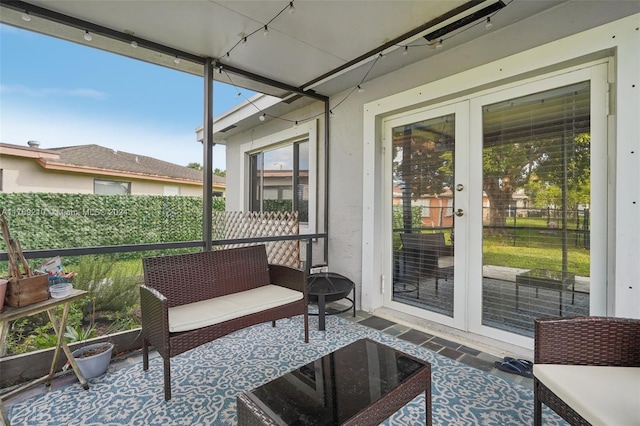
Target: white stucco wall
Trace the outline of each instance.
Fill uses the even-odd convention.
[[[3,171],[3,192],[9,193],[14,192],[50,192],[55,193],[59,192],[78,193],[93,193],[93,178],[79,179],[76,174],[61,172],[51,172],[38,165],[34,159],[6,156],[0,159],[0,167]]]
[[[570,2],[501,30],[488,33],[468,44],[440,52],[432,57],[366,83],[364,93],[355,92],[335,109],[336,115],[330,119],[329,192],[329,269],[348,276],[356,282],[359,306],[370,311],[381,305],[380,286],[383,262],[381,255],[382,224],[376,213],[384,207],[377,191],[379,180],[375,167],[380,155],[380,119],[385,116],[488,88],[603,58],[614,57],[612,73],[615,80],[612,96],[615,112],[610,119],[612,143],[615,148],[615,158],[610,158],[611,179],[615,182],[615,202],[610,207],[609,278],[612,282],[608,315],[640,318],[640,286],[637,279],[640,274],[640,145],[640,62],[640,14],[597,27],[608,14],[606,2]],[[240,162],[238,145],[280,130],[288,124],[273,120],[227,140],[227,165],[236,165]],[[287,118],[297,120],[322,111],[322,104],[318,104],[289,114]],[[229,208],[240,208],[244,189],[229,190],[227,199]],[[235,166],[228,166],[227,188],[237,188],[240,180]],[[331,97],[331,106],[344,99],[347,91]],[[639,6],[628,1],[626,12],[618,8],[621,17]],[[318,152],[320,171],[323,153]]]

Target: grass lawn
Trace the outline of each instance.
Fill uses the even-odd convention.
[[[530,218],[518,218],[517,223],[518,228],[506,227],[502,235],[485,233],[483,243],[483,264],[528,269],[535,269],[562,270],[562,234],[560,230],[546,228],[546,219]],[[581,276],[590,276],[590,250],[583,247],[582,235],[572,230],[568,233],[567,246],[567,258],[568,272]]]

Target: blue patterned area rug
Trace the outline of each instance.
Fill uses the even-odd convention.
[[[310,344],[303,343],[302,316],[278,321],[276,328],[263,324],[240,331],[172,358],[172,401],[164,402],[162,360],[158,357],[151,360],[149,369],[145,374],[141,364],[115,370],[90,381],[90,389],[86,391],[77,383],[10,406],[9,413],[11,425],[236,425],[236,395],[265,383],[356,340],[367,337],[430,362],[432,366],[433,418],[434,425],[533,425],[533,398],[531,390],[455,361],[387,334],[338,317],[327,317],[327,332],[317,332],[317,318],[310,318]],[[424,392],[385,422],[389,425],[425,425]],[[544,425],[563,425],[563,421],[552,412],[544,412]]]

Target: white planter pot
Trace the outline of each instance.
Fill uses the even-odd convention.
[[[85,379],[89,379],[100,376],[106,372],[110,362],[112,353],[114,347],[112,343],[106,342],[88,345],[75,350],[72,354],[81,372]],[[88,351],[107,345],[108,349],[103,352],[91,356],[78,358],[79,356]]]

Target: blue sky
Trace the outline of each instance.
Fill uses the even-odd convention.
[[[196,141],[195,129],[203,123],[203,79],[199,77],[109,53],[93,48],[5,25],[0,24],[0,142],[26,146],[27,140],[38,140],[43,148],[88,144],[96,144],[119,150],[152,157],[182,165],[192,162],[202,163],[202,145]],[[254,94],[241,88],[242,97],[238,97],[235,87],[214,83],[214,117]],[[218,144],[214,149],[214,168],[225,169],[224,147]]]

